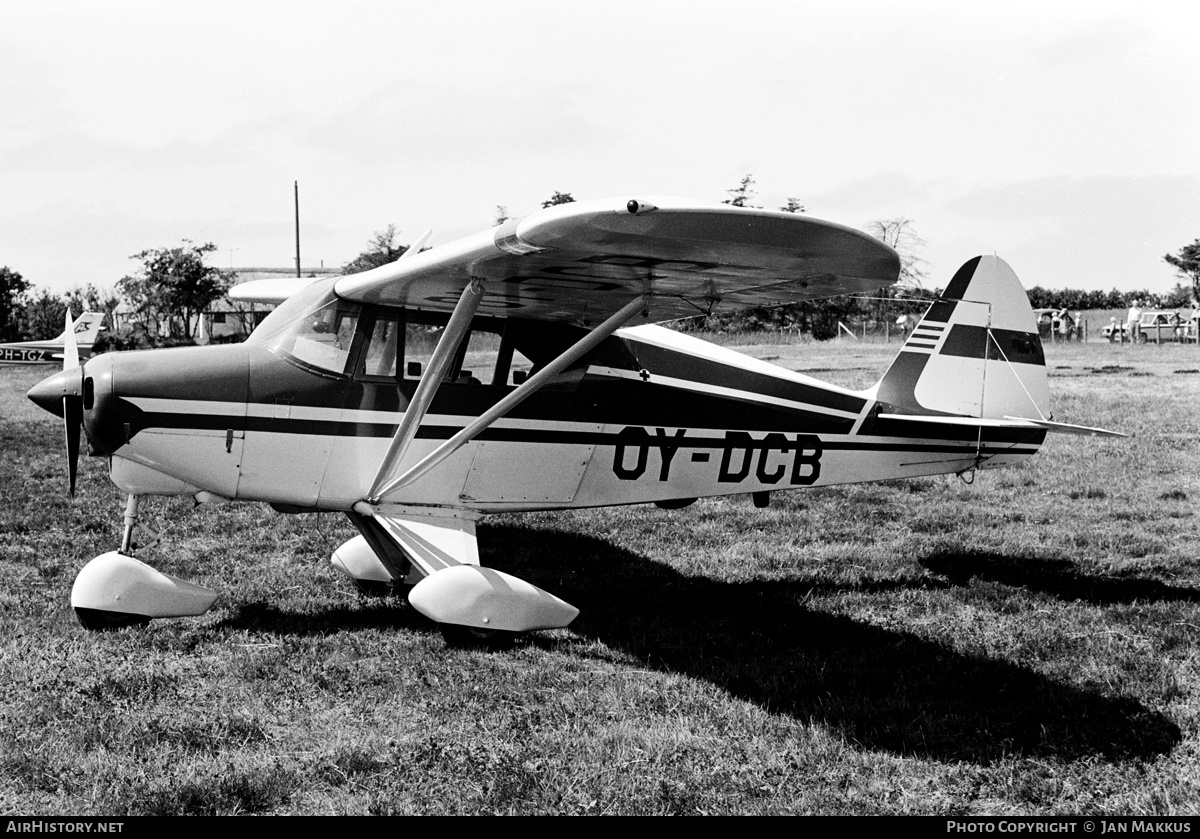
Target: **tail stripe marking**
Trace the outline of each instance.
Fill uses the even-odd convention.
[[[904,346],[904,350],[925,354],[933,354],[937,349],[945,333],[946,324],[932,323],[923,320],[913,331]]]
[[[989,336],[1002,351],[1003,359],[1009,362],[1045,366],[1045,360],[1040,341],[1037,335],[1025,332],[959,324],[955,324],[950,331],[940,351],[941,355],[971,358],[987,358],[1000,361],[995,352],[988,353]]]

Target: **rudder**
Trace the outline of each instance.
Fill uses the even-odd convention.
[[[997,418],[1008,416],[1046,416],[1049,404],[1049,391],[1043,351],[1029,299],[1011,267],[997,256],[979,256],[968,261],[955,274],[942,296],[934,302],[910,335],[896,358],[877,386],[876,398],[901,413]]]

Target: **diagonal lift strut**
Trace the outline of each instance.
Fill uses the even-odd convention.
[[[458,335],[451,334],[462,309],[467,308],[473,315],[479,299],[467,299],[473,287],[469,286],[464,292],[438,345],[433,358],[401,423],[373,483],[367,500],[373,504],[394,491],[419,479],[506,414],[627,322],[646,306],[648,295],[641,295],[633,299],[496,404],[439,446],[402,474],[389,480],[385,478],[401,460],[423,419],[444,371],[435,369],[435,362],[445,346],[447,356],[452,358],[454,349],[469,325],[470,317],[466,317],[466,325],[458,326]],[[419,402],[423,390],[428,390],[428,396],[423,402]]]

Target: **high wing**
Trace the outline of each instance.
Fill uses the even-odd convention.
[[[851,228],[797,214],[655,197],[646,199],[609,199],[560,205],[362,273],[342,277],[335,286],[337,295],[354,301],[450,312],[473,279],[482,281],[481,314],[553,320],[592,326],[638,298],[646,297],[646,307],[628,322],[645,323],[876,290],[896,282],[900,265],[896,252],[875,238]]]

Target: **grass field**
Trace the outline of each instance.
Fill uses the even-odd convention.
[[[1200,348],[1093,344],[1048,346],[1055,419],[1126,430],[1131,440],[1055,437],[1024,467],[981,474],[971,483],[951,477],[776,494],[765,511],[745,497],[705,500],[677,512],[642,506],[550,515],[496,516],[479,525],[483,562],[540,584],[583,609],[572,629],[534,634],[499,655],[447,649],[436,629],[400,600],[365,600],[328,564],[329,553],[354,532],[337,516],[279,516],[263,505],[193,506],[179,499],[148,504],[163,540],[141,556],[156,567],[223,592],[210,614],[107,633],[85,633],[68,607],[71,582],[83,563],[119,543],[123,501],[98,459],[84,461],[77,498],[66,498],[61,429],[23,395],[48,369],[0,369],[0,814],[370,813],[761,814],[1196,814],[1200,808]],[[866,386],[881,374],[896,346],[828,343],[748,346],[747,353],[848,386]]]

